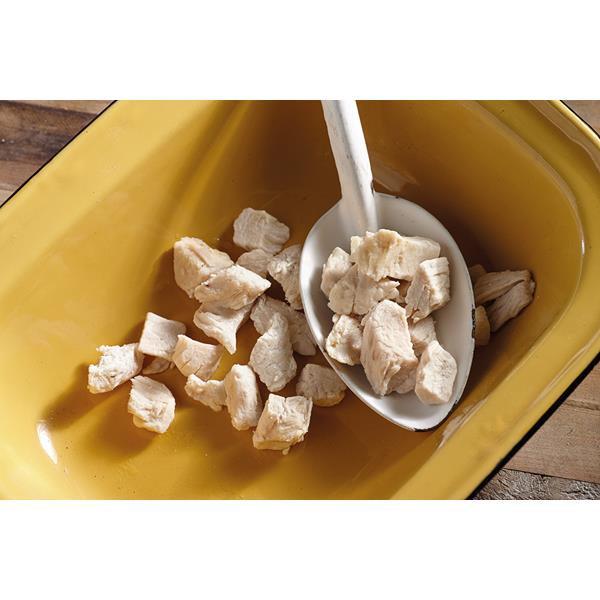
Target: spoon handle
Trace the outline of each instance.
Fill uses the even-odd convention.
[[[342,214],[348,214],[356,228],[362,235],[365,231],[375,231],[379,228],[376,207],[373,196],[373,178],[368,153],[356,102],[343,100],[330,100],[322,102],[325,119],[327,124],[330,141],[339,177],[342,195],[341,203],[344,209]]]

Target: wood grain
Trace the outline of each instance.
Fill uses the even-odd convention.
[[[598,365],[540,429],[509,462],[477,495],[476,499],[501,499],[600,498],[600,365]],[[57,152],[111,102],[98,100],[86,101],[32,100],[13,102],[0,101],[0,204],[22,183]],[[567,104],[591,126],[600,132],[600,101],[568,101]]]

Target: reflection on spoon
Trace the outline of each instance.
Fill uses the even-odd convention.
[[[42,448],[51,461],[56,465],[58,461],[57,453],[53,445],[47,425],[45,421],[39,421],[36,425],[36,429],[39,441]]]

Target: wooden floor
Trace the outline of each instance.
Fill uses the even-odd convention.
[[[477,499],[600,499],[600,365],[598,365],[583,382],[524,446],[477,494]],[[22,101],[16,102],[0,101],[0,205],[20,185],[61,148],[110,102],[104,101]],[[595,129],[600,132],[600,101],[568,101],[567,104]]]

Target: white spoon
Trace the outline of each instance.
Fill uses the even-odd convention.
[[[323,108],[331,145],[340,181],[342,199],[315,223],[304,243],[300,265],[300,288],[306,318],[316,342],[331,365],[352,392],[373,410],[398,426],[415,431],[431,429],[441,423],[461,397],[469,375],[474,349],[473,330],[474,300],[472,287],[466,263],[454,239],[441,223],[424,209],[408,200],[374,191],[370,164],[357,106],[354,101],[323,101]],[[327,299],[320,288],[322,268],[332,250],[338,246],[349,252],[350,237],[382,228],[394,230],[403,235],[428,237],[441,244],[441,254],[449,259],[451,282],[451,300],[446,306],[434,313],[439,343],[455,357],[458,369],[451,400],[447,404],[432,406],[423,404],[413,392],[401,395],[396,393],[381,397],[374,393],[361,366],[346,366],[333,360],[325,353],[325,341],[332,327],[332,312],[327,305]]]

